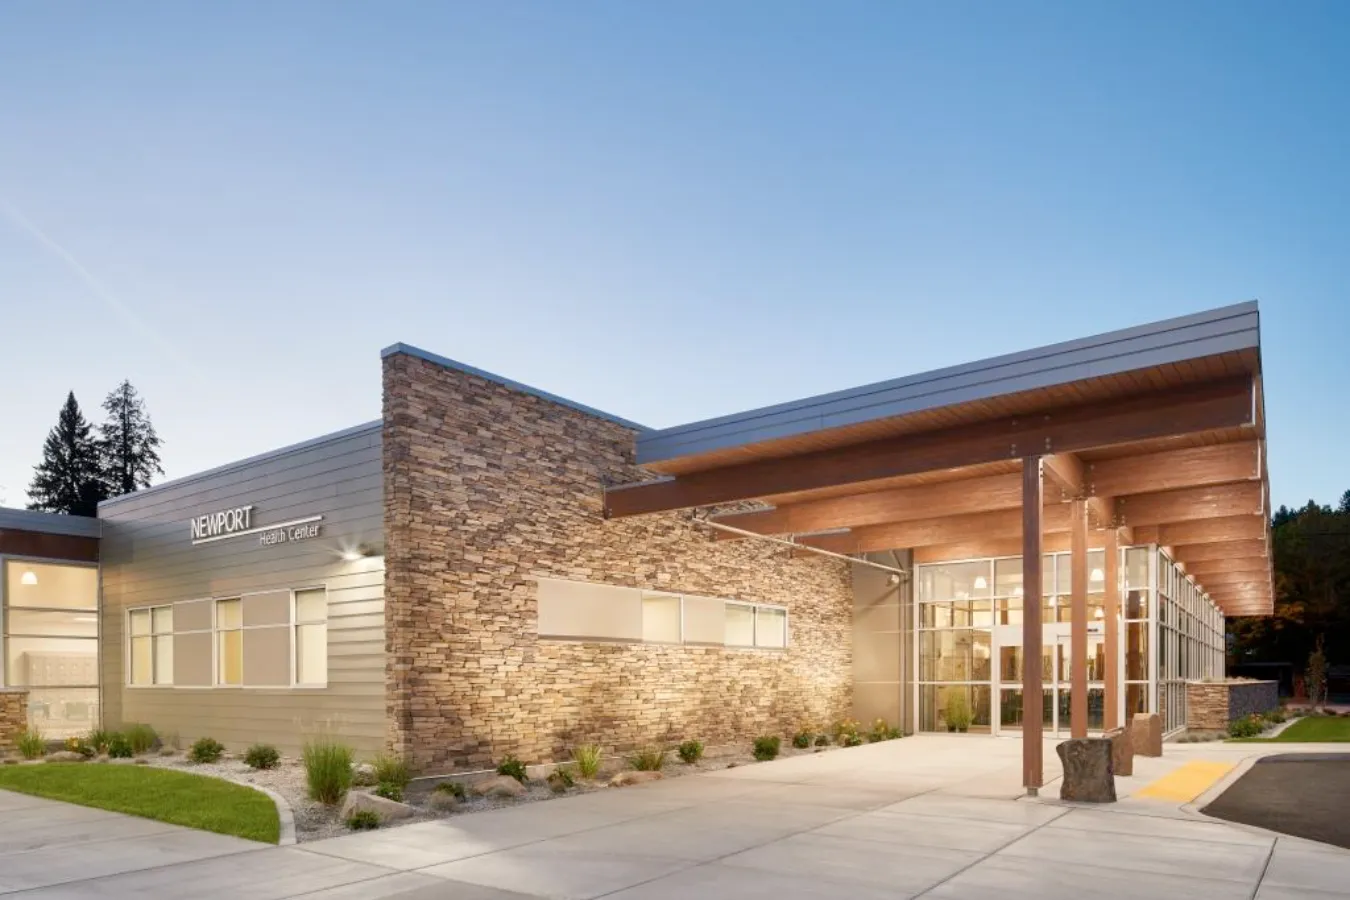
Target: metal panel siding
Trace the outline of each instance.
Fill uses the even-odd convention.
[[[100,531],[100,521],[94,518],[50,513],[38,511],[0,507],[0,529],[10,529],[37,533],[98,538]]]
[[[384,743],[385,701],[384,576],[382,555],[344,562],[341,551],[360,547],[382,554],[383,476],[380,428],[365,426],[125,497],[100,507],[103,529],[103,622],[102,661],[104,722],[111,727],[142,720],[187,742],[208,735],[236,748],[260,741],[274,743],[286,754],[297,754],[307,736],[321,732],[338,734],[363,753],[379,751]],[[125,612],[128,608],[316,586],[328,588],[329,676],[324,688],[133,688],[125,685]],[[318,538],[267,546],[254,534],[193,546],[188,523],[194,516],[252,503],[254,526],[322,514],[321,533]]]
[[[1091,378],[1128,372],[1153,366],[1259,347],[1258,306],[1253,302],[959,366],[939,370],[668,429],[645,432],[637,436],[638,463],[652,462],[913,413]]]

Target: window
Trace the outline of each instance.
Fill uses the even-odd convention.
[[[782,649],[787,646],[787,611],[782,608],[727,602],[725,606],[725,646]]]
[[[241,686],[243,665],[242,601],[238,598],[217,600],[215,604],[215,628],[217,636],[217,671],[216,684],[224,686]]]
[[[294,595],[295,661],[294,681],[298,685],[326,685],[327,677],[327,599],[325,589],[319,588],[296,591]]]
[[[682,642],[682,619],[681,596],[675,595],[644,593],[642,599],[642,638],[644,642],[677,643]]]
[[[130,643],[129,683],[136,686],[169,685],[173,684],[173,611],[171,605],[150,608],[138,609],[128,611]]]

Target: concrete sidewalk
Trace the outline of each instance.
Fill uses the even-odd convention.
[[[1203,818],[1180,803],[1134,796],[1144,786],[1195,760],[1232,761],[1269,751],[1254,745],[1170,745],[1162,760],[1141,760],[1134,779],[1118,779],[1123,801],[1105,809],[1060,805],[1052,782],[1038,801],[1020,799],[1020,743],[977,736],[926,736],[509,808],[285,848],[269,848],[202,834],[196,857],[111,869],[82,863],[89,843],[37,849],[65,869],[37,891],[33,873],[9,884],[12,860],[28,851],[0,854],[0,891],[22,890],[21,897],[163,897],[466,898],[470,900],[608,897],[639,900],[701,896],[727,898],[1080,897],[1307,898],[1343,897],[1350,880],[1350,852]],[[9,840],[9,827],[0,816],[0,841]],[[1047,745],[1047,775],[1057,756]],[[144,822],[140,827],[183,831]],[[42,868],[22,863],[24,874]]]

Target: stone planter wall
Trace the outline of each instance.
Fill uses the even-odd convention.
[[[0,689],[0,758],[16,751],[18,736],[28,728],[28,691],[21,689]]]
[[[852,703],[853,594],[848,564],[826,558],[793,559],[782,548],[755,541],[719,541],[683,513],[605,520],[602,486],[649,480],[654,474],[634,465],[634,431],[618,422],[411,354],[395,353],[384,359],[384,438],[388,746],[422,773],[487,767],[510,753],[530,764],[561,760],[579,743],[597,741],[609,752],[690,738],[708,743],[747,742],[760,733],[788,734],[809,722],[820,728],[849,715]],[[538,576],[787,606],[790,644],[786,650],[540,639],[538,632]]]
[[[1255,681],[1251,682],[1187,682],[1187,729],[1194,731],[1226,731],[1231,722],[1254,713],[1267,713],[1279,706],[1278,681]]]

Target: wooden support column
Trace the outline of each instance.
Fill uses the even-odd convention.
[[[1070,501],[1071,607],[1070,679],[1071,697],[1071,738],[1086,738],[1088,733],[1087,628],[1087,507],[1084,498]]]
[[[1116,528],[1110,528],[1105,532],[1104,551],[1105,558],[1104,571],[1105,585],[1104,606],[1105,628],[1104,640],[1106,646],[1104,679],[1105,683],[1104,726],[1107,730],[1120,727],[1120,694],[1121,684],[1120,645],[1120,555]]]
[[[1023,715],[1022,728],[1024,785],[1029,796],[1036,796],[1043,783],[1043,710],[1042,655],[1042,539],[1043,463],[1040,457],[1024,458],[1022,494],[1023,532]]]

